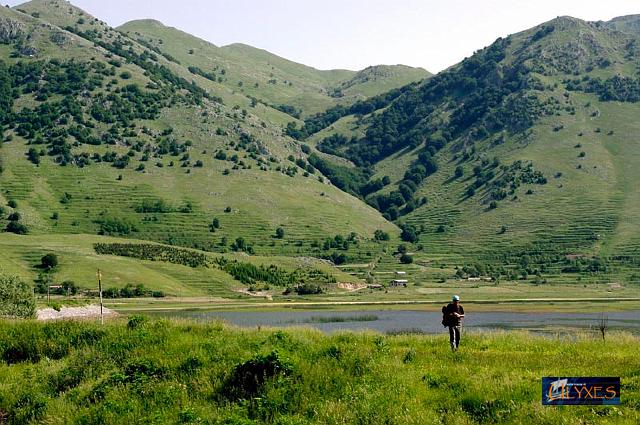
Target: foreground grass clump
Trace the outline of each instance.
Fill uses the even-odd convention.
[[[445,336],[405,335],[387,336],[372,332],[323,334],[313,329],[240,329],[217,322],[209,324],[148,319],[139,315],[128,321],[120,320],[101,326],[89,323],[63,322],[42,324],[34,322],[4,322],[0,328],[0,417],[4,423],[186,423],[241,424],[264,423],[291,424],[383,423],[414,424],[443,423],[459,424],[488,423],[638,423],[640,415],[640,339],[627,334],[614,334],[606,342],[588,335],[567,339],[537,338],[525,333],[465,335],[460,353],[450,353]],[[540,377],[550,375],[622,376],[622,405],[613,407],[542,407],[540,401]]]

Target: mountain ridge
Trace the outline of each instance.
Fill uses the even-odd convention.
[[[435,76],[418,79],[403,66],[372,66],[360,71],[319,71],[246,45],[218,46],[152,20],[133,21],[116,30],[67,3],[54,0],[36,0],[0,13],[20,25],[7,24],[0,47],[0,110],[4,110],[0,203],[5,204],[0,226],[15,233],[25,231],[35,236],[72,234],[126,237],[226,254],[272,257],[315,257],[350,266],[357,278],[375,281],[374,268],[389,274],[399,261],[416,262],[410,269],[415,276],[486,275],[512,280],[546,276],[564,281],[589,272],[589,279],[613,279],[607,270],[623,270],[616,275],[631,279],[633,265],[640,261],[640,237],[635,236],[640,200],[633,187],[638,175],[640,129],[636,123],[640,98],[638,37],[626,25],[623,32],[606,24],[563,16],[498,40]],[[11,261],[23,261],[24,251],[15,252]],[[616,20],[631,25],[635,17]]]
[[[420,68],[400,66],[393,68],[395,72],[381,78],[374,84],[353,84],[344,92],[340,90],[340,86],[364,71],[336,70],[321,70],[289,60],[262,49],[241,43],[235,43],[224,46],[219,46],[175,28],[156,23],[150,24],[143,20],[136,20],[121,25],[117,30],[153,44],[155,48],[165,51],[183,62],[192,65],[196,73],[214,78],[231,90],[242,93],[263,102],[294,114],[307,116],[319,112],[336,104],[349,104],[400,86],[429,77],[431,74]],[[170,38],[173,42],[163,43]]]

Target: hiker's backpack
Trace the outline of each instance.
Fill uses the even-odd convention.
[[[449,316],[447,313],[447,307],[446,305],[442,307],[442,313],[443,315],[442,320],[442,324],[444,327],[448,327],[449,326],[448,321],[449,323]]]

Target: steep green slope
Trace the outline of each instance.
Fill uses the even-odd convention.
[[[633,265],[639,256],[638,239],[630,229],[637,227],[640,207],[632,182],[637,181],[639,128],[634,117],[640,113],[640,95],[638,39],[632,33],[634,17],[616,18],[617,25],[587,22],[563,16],[526,31],[501,39],[462,62],[380,105],[377,111],[350,115],[350,111],[329,111],[322,117],[307,120],[304,127],[318,131],[318,121],[326,128],[308,138],[308,143],[323,152],[344,157],[356,165],[354,170],[370,170],[370,183],[387,176],[392,183],[371,194],[359,193],[389,218],[408,225],[424,252],[415,254],[425,262],[445,260],[456,262],[491,261],[513,265],[513,273],[539,270],[540,264],[546,264],[551,272],[574,268],[570,263],[581,256],[601,256]],[[520,267],[526,262],[539,263],[534,267]],[[576,267],[591,268],[586,260]]]
[[[195,74],[207,75],[210,79],[215,80],[232,90],[257,99],[263,103],[275,106],[297,117],[300,114],[305,116],[322,111],[336,104],[350,104],[357,100],[384,92],[429,77],[429,73],[423,69],[404,66],[374,66],[358,72],[343,70],[322,71],[281,58],[264,50],[238,43],[219,47],[186,33],[153,20],[136,20],[123,25],[117,29],[132,38],[170,55],[180,61],[183,65],[191,67]]]
[[[335,251],[320,248],[326,237],[355,233],[346,251],[355,258],[372,256],[367,245],[378,228],[393,233],[395,228],[370,207],[334,187],[307,163],[298,143],[283,136],[277,117],[284,114],[267,107],[244,109],[231,102],[237,97],[223,86],[198,77],[192,82],[193,75],[180,64],[146,48],[63,1],[39,0],[17,7],[29,14],[2,8],[3,28],[19,28],[19,32],[1,45],[9,85],[15,94],[11,113],[1,117],[6,130],[0,155],[3,165],[0,177],[1,228],[20,224],[33,234],[96,233],[120,235],[218,251],[237,249],[264,254],[309,255],[328,256]],[[277,227],[284,228],[285,237],[274,237]],[[217,218],[220,226],[212,227],[213,218]],[[276,117],[273,121],[265,119],[271,114]]]

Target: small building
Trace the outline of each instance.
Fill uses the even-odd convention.
[[[406,276],[406,271],[395,271],[395,275],[398,276]]]
[[[390,286],[393,287],[398,287],[402,286],[403,287],[407,287],[408,281],[409,280],[403,279],[394,279],[393,281],[392,279]]]

